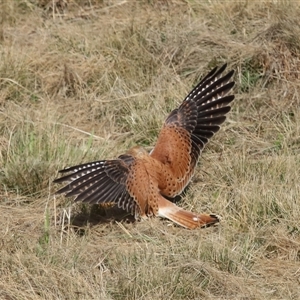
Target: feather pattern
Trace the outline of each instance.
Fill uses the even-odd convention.
[[[58,194],[65,193],[65,197],[76,196],[75,201],[80,201],[88,203],[115,203],[120,207],[130,212],[135,208],[135,204],[131,195],[128,193],[126,185],[127,177],[130,171],[130,167],[133,160],[132,156],[126,155],[118,157],[120,159],[114,160],[98,161],[79,165],[64,169],[60,171],[62,173],[73,172],[70,174],[54,180],[55,183],[69,182],[66,186],[57,191]]]
[[[229,82],[234,72],[232,71],[222,77],[222,72],[226,69],[226,64],[218,70],[214,68],[188,95],[178,109],[173,110],[167,118],[159,136],[156,144],[150,155],[154,158],[160,161],[165,165],[170,165],[169,170],[165,171],[163,177],[168,177],[171,186],[178,184],[178,189],[170,188],[161,190],[162,194],[168,197],[174,197],[182,192],[190,180],[194,172],[195,167],[203,149],[213,135],[220,129],[220,125],[225,121],[226,115],[230,110],[230,103],[235,99],[233,95],[226,95],[232,88],[235,82]],[[180,128],[180,139],[174,143],[174,136],[178,135],[178,128]]]

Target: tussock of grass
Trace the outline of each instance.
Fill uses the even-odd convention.
[[[192,1],[49,1],[7,1],[1,4],[0,57],[0,234],[0,299],[299,299],[300,238],[299,177],[300,114],[299,81],[300,34],[298,5],[292,2]],[[165,220],[153,219],[133,224],[130,216],[121,216],[112,221],[117,212],[111,207],[93,207],[77,204],[69,208],[72,200],[52,196],[56,188],[52,183],[59,169],[82,162],[116,157],[135,144],[141,144],[149,149],[154,146],[157,135],[167,114],[178,105],[189,91],[209,69],[226,61],[236,72],[235,102],[227,121],[205,150],[192,183],[182,196],[180,205],[194,211],[218,213],[224,219],[218,227],[192,231],[177,227]]]

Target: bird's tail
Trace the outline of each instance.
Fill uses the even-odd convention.
[[[203,227],[217,223],[221,220],[219,218],[217,215],[207,214],[196,214],[185,210],[179,207],[173,203],[162,197],[160,197],[158,203],[158,216],[166,218],[174,222],[179,225],[189,229],[194,229],[198,227]]]

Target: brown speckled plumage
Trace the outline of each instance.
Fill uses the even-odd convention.
[[[227,95],[235,83],[230,82],[233,71],[224,76],[222,74],[226,67],[225,65],[219,69],[215,68],[192,90],[179,107],[171,112],[164,124],[154,148],[150,153],[138,146],[132,148],[127,153],[114,160],[103,160],[80,165],[61,170],[60,172],[69,174],[55,180],[56,183],[67,182],[69,183],[56,193],[64,193],[68,196],[76,196],[75,200],[90,203],[115,203],[121,208],[132,213],[137,217],[159,216],[167,218],[182,226],[192,229],[197,227],[215,223],[219,221],[217,215],[196,214],[182,209],[163,197],[174,197],[180,194],[187,185],[194,173],[198,159],[206,143],[219,129],[221,124],[225,121],[226,115],[230,110],[230,103],[234,100],[234,95]]]

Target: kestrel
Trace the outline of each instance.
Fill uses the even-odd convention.
[[[192,229],[220,222],[218,216],[213,214],[197,214],[183,209],[165,198],[173,198],[181,193],[188,184],[193,176],[198,159],[204,147],[212,136],[220,129],[220,125],[225,121],[226,115],[230,110],[230,103],[234,100],[234,95],[227,95],[234,85],[234,81],[230,81],[233,74],[233,70],[225,75],[222,74],[226,68],[226,64],[219,69],[214,67],[187,96],[179,107],[172,111],[167,118],[161,130],[156,144],[153,150],[149,153],[140,146],[133,147],[125,154],[120,155],[117,159],[96,161],[67,168],[58,172],[69,174],[55,180],[54,183],[69,182],[66,186],[60,189],[57,193],[65,193],[65,197],[76,196],[75,201],[93,204],[99,203],[115,203],[121,208],[133,214],[136,219],[157,216],[166,218],[186,228]]]

